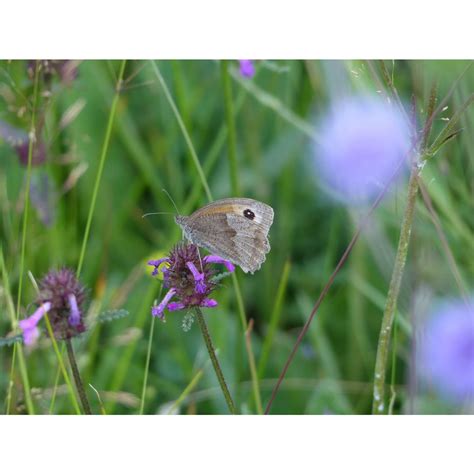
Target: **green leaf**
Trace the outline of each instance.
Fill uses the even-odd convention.
[[[128,311],[124,309],[115,309],[113,310],[107,310],[100,313],[97,318],[97,322],[101,323],[123,318],[129,315],[129,311]]]
[[[6,346],[10,346],[17,342],[23,342],[23,338],[22,334],[17,334],[17,335],[9,337],[4,338],[0,338],[0,347]]]

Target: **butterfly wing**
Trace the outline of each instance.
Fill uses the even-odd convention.
[[[271,207],[263,203],[247,198],[230,198],[217,201],[207,205],[197,211],[190,216],[179,222],[188,238],[197,245],[203,247],[241,267],[243,271],[253,273],[260,268],[265,259],[270,247],[267,236],[273,221],[274,212]]]

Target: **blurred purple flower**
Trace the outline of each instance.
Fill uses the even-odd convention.
[[[326,186],[330,187],[343,202],[354,204],[361,204],[376,196],[388,182],[402,160],[408,164],[408,154],[410,150],[410,130],[399,111],[381,99],[372,97],[353,97],[336,103],[321,125],[320,132],[321,140],[317,150],[317,164],[319,176]]]
[[[420,370],[424,378],[434,386],[443,396],[454,401],[461,402],[474,399],[474,297],[467,302],[460,300],[445,301],[431,316],[426,323],[424,337],[419,351],[420,363]]]
[[[69,339],[82,333],[86,330],[83,318],[83,314],[82,307],[85,301],[85,289],[77,279],[73,271],[66,268],[58,270],[53,270],[46,274],[44,278],[39,282],[39,288],[40,292],[37,301],[39,307],[30,317],[19,322],[19,326],[22,331],[25,344],[30,345],[34,343],[39,335],[38,324],[46,312],[47,312],[55,337],[60,340]]]
[[[239,69],[241,76],[242,76],[246,78],[250,78],[254,76],[255,72],[255,68],[252,60],[239,60]]]
[[[31,163],[34,167],[42,164],[46,161],[46,148],[44,142],[38,142],[33,145],[32,159]],[[14,147],[18,155],[20,162],[23,166],[28,166],[29,141],[28,138],[25,142]]]
[[[23,166],[27,166],[28,162],[29,142],[30,141],[26,131],[10,125],[6,122],[0,120],[0,138],[10,145],[16,152],[20,162]],[[37,141],[33,146],[32,161],[32,166],[37,166],[43,164],[46,160],[47,156],[45,143],[41,141]]]
[[[216,307],[218,302],[208,297],[216,285],[212,278],[215,274],[210,264],[224,264],[229,272],[233,272],[235,268],[232,263],[218,256],[212,255],[200,259],[197,246],[191,244],[178,244],[171,252],[169,257],[149,261],[148,265],[155,267],[151,275],[157,276],[161,267],[166,264],[166,268],[162,269],[164,287],[168,288],[168,292],[160,303],[152,307],[152,316],[164,319],[164,310],[175,311],[195,307]],[[173,297],[177,300],[172,302]]]
[[[37,172],[31,176],[30,199],[38,214],[38,217],[45,226],[49,227],[54,223],[56,211],[55,205],[56,199],[56,191],[54,187],[54,181],[49,177],[47,173]]]

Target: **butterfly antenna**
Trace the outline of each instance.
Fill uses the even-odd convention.
[[[176,204],[175,202],[168,191],[167,190],[163,188],[162,190],[168,197],[176,210],[176,211],[178,215],[180,214]]]
[[[142,218],[144,218],[151,215],[159,215],[163,214],[174,215],[173,213],[169,212],[154,212],[150,213],[147,213],[143,215],[142,214]]]

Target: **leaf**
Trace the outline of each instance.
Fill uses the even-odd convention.
[[[233,273],[229,272],[222,272],[224,273],[220,273],[212,277],[210,280],[213,283],[217,283],[221,281],[223,279],[231,275]]]
[[[22,334],[17,334],[17,335],[9,337],[4,338],[0,338],[0,347],[6,346],[10,346],[17,342],[23,342],[23,338]]]
[[[97,317],[97,322],[100,323],[108,322],[113,320],[120,319],[129,315],[129,311],[128,311],[124,309],[115,309],[113,310],[107,310],[100,313]]]
[[[474,93],[468,97],[468,98],[454,114],[451,118],[448,123],[440,133],[431,146],[427,152],[427,155],[432,156],[440,149],[442,145],[459,133],[454,131],[454,128],[462,116],[463,114],[474,101]]]

